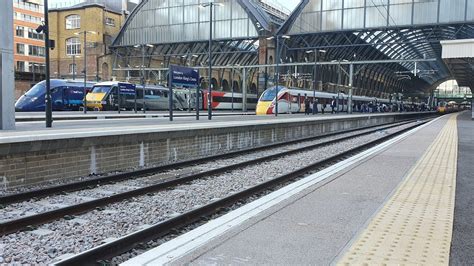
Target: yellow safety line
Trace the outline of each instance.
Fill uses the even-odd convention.
[[[448,265],[452,233],[455,197],[458,145],[457,122],[456,115],[452,115],[435,140],[405,179],[394,194],[377,214],[339,261],[337,265],[356,265],[413,264],[436,265]]]

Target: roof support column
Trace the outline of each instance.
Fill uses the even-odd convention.
[[[353,64],[350,64],[349,77],[349,89],[348,106],[348,113],[351,114],[352,114],[353,110],[352,105],[354,104],[352,104],[353,84],[354,66]]]
[[[248,69],[244,68],[242,70],[242,77],[243,75],[242,82],[242,110],[243,112],[247,112],[247,70]]]
[[[3,8],[0,9],[0,17],[4,17],[2,25],[0,28],[0,47],[0,118],[0,129],[5,130],[11,130],[15,128],[14,96],[14,90],[15,86],[14,81],[14,76],[13,43],[13,35],[12,31],[13,27],[13,1],[6,1]]]

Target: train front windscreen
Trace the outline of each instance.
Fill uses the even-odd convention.
[[[45,81],[38,83],[35,85],[15,102],[15,110],[18,111],[41,111],[45,109]]]
[[[106,96],[111,92],[112,88],[112,86],[108,86],[102,85],[104,86],[95,86],[93,87],[91,92],[87,94],[86,98],[87,100],[87,107],[88,109],[97,110],[103,110],[106,103]]]
[[[275,87],[271,88],[270,88],[265,91],[264,91],[257,104],[256,111],[256,115],[263,115],[272,114],[273,112],[273,103],[276,97],[276,88]]]

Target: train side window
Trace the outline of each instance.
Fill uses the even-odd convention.
[[[163,97],[168,98],[168,92],[164,92]]]

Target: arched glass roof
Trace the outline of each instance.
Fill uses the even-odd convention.
[[[266,17],[262,19],[263,14],[255,7],[251,1],[229,0],[144,0],[132,13],[118,36],[114,42],[114,46],[132,46],[138,44],[159,44],[174,43],[207,41],[209,37],[210,19],[210,8],[202,5],[212,2],[220,5],[214,7],[213,22],[214,32],[214,40],[246,39],[259,37],[259,32],[267,27]]]
[[[431,88],[436,84],[452,76],[441,57],[441,40],[465,39],[474,37],[474,1],[470,0],[348,0],[341,1],[330,0],[303,0],[297,9],[280,29],[279,34],[291,34],[291,40],[288,44],[288,50],[312,49],[316,48],[328,50],[332,59],[350,59],[356,54],[358,60],[395,59],[436,58],[436,62],[427,62],[415,64],[411,62],[381,66],[371,66],[394,80],[402,79],[406,87],[423,89]]]

